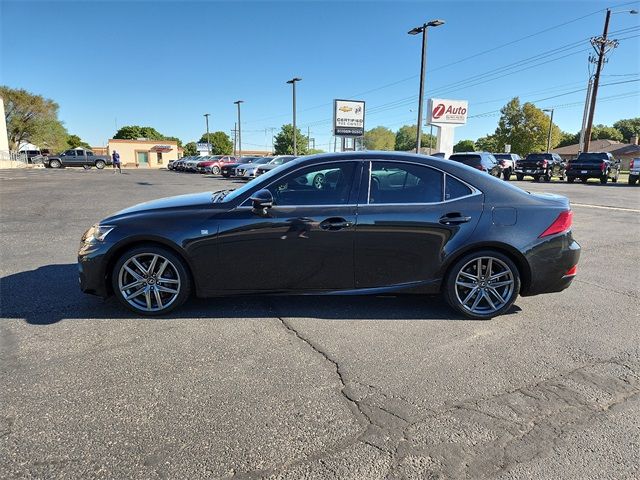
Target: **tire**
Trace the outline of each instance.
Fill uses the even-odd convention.
[[[637,183],[638,179],[638,177],[637,176],[629,175],[628,180],[628,184],[630,185],[634,185]]]
[[[518,173],[516,173],[516,177],[517,181],[523,181],[524,177],[524,174]]]
[[[553,176],[551,171],[547,171],[547,173],[541,178],[543,178],[545,182],[551,182]]]
[[[56,159],[52,159],[49,164],[51,168],[61,168],[62,165],[60,161]]]
[[[606,184],[608,179],[608,176],[606,175],[599,177],[600,183],[601,184]]]
[[[220,174],[220,170],[221,171],[219,166],[213,166],[211,170],[211,173],[215,175],[216,175]]]
[[[588,180],[588,178],[583,177],[580,179],[583,184],[587,184]]]
[[[566,178],[566,182],[571,184],[574,183],[575,179],[575,177],[567,176]]]
[[[312,186],[317,189],[320,190],[323,188],[324,184],[325,176],[321,173],[319,173],[314,176],[312,183]]]
[[[543,179],[542,176],[534,176],[533,179],[534,182],[542,182]]]
[[[611,178],[612,183],[617,183],[619,178],[619,172],[616,172],[615,176]]]
[[[85,165],[82,167],[86,170],[89,170],[93,167],[90,165]]]
[[[483,320],[488,320],[509,310],[517,298],[521,285],[519,272],[514,262],[504,254],[493,250],[482,250],[465,255],[454,263],[447,273],[443,289],[445,299],[451,307],[468,318]],[[488,284],[486,269],[491,264],[489,275],[498,275],[492,282],[505,284],[490,288]],[[481,263],[481,274],[477,275],[478,259]]]
[[[183,304],[190,295],[191,287],[191,278],[186,266],[182,259],[168,249],[154,245],[144,245],[129,250],[122,254],[115,264],[111,273],[111,281],[114,294],[118,301],[129,310],[137,314],[145,316],[156,316],[166,314]],[[151,269],[153,277],[136,265],[133,259],[144,269]],[[126,294],[130,295],[129,299],[124,298]],[[160,292],[159,287],[166,289]],[[157,277],[164,280],[156,281]],[[131,271],[137,274],[132,276]],[[169,262],[164,267],[165,261]]]
[[[230,176],[230,174],[228,173],[224,173],[221,175],[225,178],[229,178]]]
[[[505,181],[509,181],[511,177],[512,173],[511,174],[511,169],[505,169],[503,172],[503,178]]]
[[[103,160],[97,160],[95,163],[95,167],[100,170],[104,168],[106,164],[105,163]]]

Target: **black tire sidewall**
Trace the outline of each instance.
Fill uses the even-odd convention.
[[[142,245],[125,251],[115,263],[111,273],[111,283],[114,295],[118,301],[129,310],[137,314],[144,316],[162,316],[172,311],[182,305],[188,298],[191,292],[191,277],[183,260],[177,255],[170,250],[156,245]],[[161,255],[171,261],[175,266],[180,277],[181,287],[181,291],[175,301],[168,308],[155,312],[149,312],[137,309],[124,299],[118,287],[118,276],[123,264],[130,258],[141,253],[156,254]]]
[[[493,250],[482,250],[469,253],[463,256],[454,263],[448,271],[444,281],[443,290],[445,299],[452,308],[466,317],[478,320],[488,320],[494,317],[501,315],[510,309],[515,302],[520,292],[521,284],[520,273],[515,263],[506,255],[500,252]],[[512,296],[503,307],[491,314],[487,315],[479,315],[470,312],[463,307],[457,297],[455,289],[455,280],[460,269],[476,257],[493,257],[505,263],[511,269],[514,279],[514,290]]]

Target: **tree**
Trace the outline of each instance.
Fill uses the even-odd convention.
[[[591,139],[592,140],[608,139],[621,142],[624,138],[622,133],[614,127],[605,126],[605,125],[600,124],[592,126]]]
[[[133,140],[141,138],[152,140],[162,140],[166,138],[153,127],[143,127],[135,125],[129,126],[124,126],[119,129],[116,133],[113,138],[116,139],[128,139]]]
[[[580,132],[573,134],[567,132],[561,131],[560,141],[556,147],[561,147],[578,144],[580,136]]]
[[[30,142],[45,148],[53,149],[64,144],[67,133],[63,125],[57,117],[59,107],[54,101],[31,93],[23,89],[15,89],[5,86],[0,86],[0,96],[4,101],[8,140],[11,149],[17,150],[22,142]],[[41,144],[46,141],[47,147]]]
[[[620,131],[623,137],[624,141],[630,142],[632,136],[640,136],[640,117],[635,117],[635,118],[619,120],[613,124],[613,127]]]
[[[394,132],[387,128],[382,126],[378,126],[365,132],[364,139],[364,145],[367,150],[381,150],[388,151],[393,150],[395,146],[396,136]]]
[[[197,155],[197,149],[196,142],[188,142],[188,143],[184,145],[183,151],[183,155],[186,156],[193,156]]]
[[[461,140],[455,144],[453,148],[453,152],[470,152],[475,151],[475,144],[476,143],[471,140]]]
[[[293,128],[291,124],[286,124],[281,127],[280,132],[274,137],[274,153],[277,155],[293,155]],[[308,138],[300,132],[300,129],[296,128],[296,139],[297,155],[306,155],[308,150]]]
[[[325,153],[325,151],[321,149],[309,149],[307,153],[309,155],[316,154]]]
[[[532,103],[526,103],[521,106],[519,97],[515,97],[501,109],[501,116],[494,135],[497,143],[495,151],[503,151],[506,144],[511,145],[511,151],[522,156],[532,152],[546,151],[549,125],[549,117]],[[554,123],[551,127],[551,149],[560,142],[561,131]]]
[[[233,153],[233,143],[229,137],[225,132],[217,131],[210,133],[211,148],[212,150],[212,155],[229,155]],[[199,140],[200,143],[207,143],[207,135],[205,132]]]
[[[397,151],[410,151],[416,149],[417,133],[417,127],[414,125],[405,125],[400,128],[396,134],[395,149]],[[433,146],[434,150],[438,139],[430,134],[426,134],[423,132],[421,139],[421,145],[423,148]]]
[[[80,147],[81,148],[89,149],[91,148],[89,144],[81,140],[81,139],[78,135],[72,134],[67,136],[66,142],[67,144],[67,148],[71,149]]]
[[[495,135],[490,134],[483,137],[478,138],[475,143],[476,151],[493,152],[497,152],[505,148],[498,148],[498,142]]]

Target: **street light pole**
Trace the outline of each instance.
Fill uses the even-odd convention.
[[[547,148],[546,152],[549,153],[550,149],[551,136],[553,121],[554,109],[552,108],[550,109],[543,109],[543,112],[550,112],[550,117],[548,133],[547,144]]]
[[[415,27],[407,33],[414,36],[422,32],[422,42],[421,65],[420,75],[419,98],[418,111],[417,126],[416,153],[420,153],[421,146],[422,126],[422,121],[424,94],[424,87],[426,63],[427,33],[427,27],[436,27],[444,24],[444,20],[432,20],[419,27]]]
[[[237,154],[240,158],[242,154],[241,139],[241,121],[240,104],[244,102],[242,100],[238,100],[233,103],[237,105],[237,130],[238,146],[238,150]]]
[[[587,122],[586,128],[584,134],[584,152],[589,152],[590,142],[598,90],[601,71],[605,58],[606,53],[613,48],[616,48],[618,44],[617,40],[607,40],[610,18],[613,13],[624,13],[637,14],[638,10],[625,10],[612,12],[610,8],[606,10],[605,22],[602,37],[592,37],[591,42],[592,46],[596,49],[598,56],[596,69],[594,77]]]
[[[209,156],[211,153],[211,148],[209,130],[209,126],[208,119],[210,115],[209,113],[204,114],[204,115],[206,122],[207,145],[207,152]]]
[[[296,127],[296,82],[303,80],[297,77],[295,77],[285,83],[292,84],[292,97],[293,119],[293,155],[297,155],[297,141],[296,136],[297,138],[296,132],[297,134]]]

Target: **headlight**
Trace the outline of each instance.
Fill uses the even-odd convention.
[[[83,241],[86,243],[92,244],[105,241],[106,236],[116,227],[105,225],[93,225],[83,236]]]

